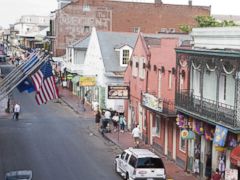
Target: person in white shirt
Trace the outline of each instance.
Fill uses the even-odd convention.
[[[137,126],[132,130],[132,134],[134,139],[135,148],[136,146],[138,149],[139,145],[140,137],[140,132],[139,125],[135,125]]]
[[[17,118],[16,119],[17,121],[19,118],[20,109],[21,109],[19,104],[17,102],[14,107],[14,114],[13,119]]]
[[[104,114],[105,119],[106,119],[110,120],[111,116],[111,112],[107,110],[106,110]]]
[[[114,129],[114,132],[116,132],[118,128],[119,117],[117,111],[113,117],[112,117]]]

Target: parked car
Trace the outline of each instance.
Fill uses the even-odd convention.
[[[18,171],[11,171],[7,173],[6,172],[5,179],[6,180],[32,180],[32,171],[30,170],[20,170]]]
[[[124,179],[129,180],[141,180],[165,180],[166,178],[166,171],[162,159],[154,153],[147,149],[140,149],[130,148],[125,150],[120,154],[115,157],[114,165],[115,171],[121,175]]]

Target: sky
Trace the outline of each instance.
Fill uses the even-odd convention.
[[[19,20],[22,15],[49,15],[51,11],[53,11],[58,8],[57,7],[57,0],[0,0],[0,26],[7,28],[9,27],[9,24],[14,24],[18,18]],[[215,14],[236,15],[240,15],[240,11],[239,9],[240,5],[240,1],[238,0],[192,0],[192,4],[195,5],[204,5],[208,6],[211,5],[211,14]],[[162,0],[163,3],[172,4],[188,4],[188,0]],[[154,2],[154,0],[136,0],[134,1],[145,2]],[[128,1],[130,0],[125,0]]]

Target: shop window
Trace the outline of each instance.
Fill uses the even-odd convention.
[[[184,152],[186,151],[186,140],[184,140],[180,137],[182,136],[179,136],[180,140],[179,138],[179,149]]]

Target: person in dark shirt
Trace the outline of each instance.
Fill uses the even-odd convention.
[[[210,151],[207,155],[206,165],[205,172],[206,179],[209,180],[211,179],[212,167],[212,159]]]

